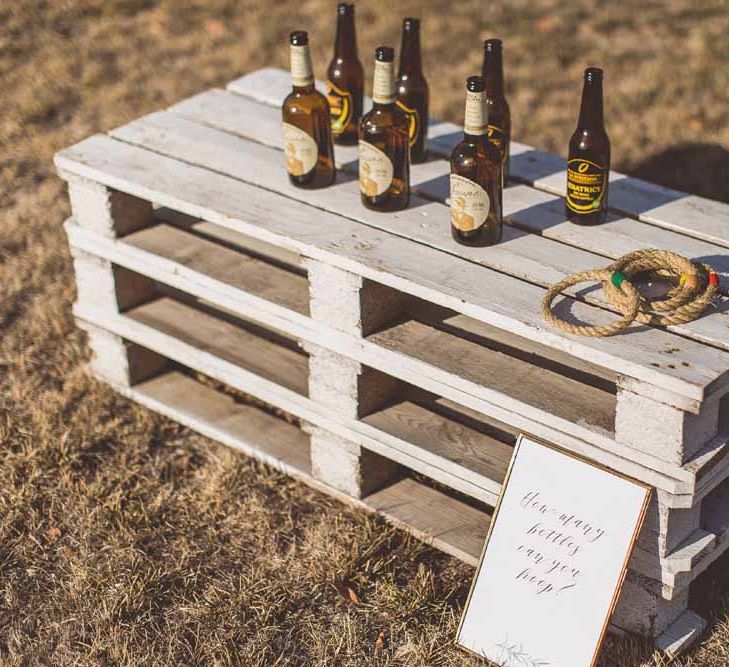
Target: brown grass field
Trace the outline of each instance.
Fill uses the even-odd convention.
[[[86,346],[69,313],[74,294],[72,267],[61,224],[69,212],[64,186],[54,173],[51,156],[60,148],[264,65],[286,65],[285,34],[298,26],[312,31],[316,72],[322,75],[333,42],[333,0],[267,3],[249,0],[6,0],[0,4],[0,534],[0,664],[4,666],[221,665],[272,666],[297,665],[477,665],[451,643],[474,570],[391,528],[379,519],[351,509],[128,402],[85,375]],[[576,118],[582,67],[592,63],[606,68],[606,113],[615,167],[679,188],[729,202],[729,79],[729,4],[723,0],[575,2],[560,0],[425,1],[359,0],[360,55],[369,72],[371,49],[379,43],[398,43],[399,18],[410,13],[424,18],[425,59],[435,115],[460,123],[462,80],[480,67],[479,39],[495,33],[505,40],[507,81],[516,139],[563,154]],[[723,667],[729,664],[729,597],[721,577],[725,559],[697,586],[695,606],[714,623],[701,645],[678,664],[694,667]],[[628,667],[663,664],[643,642],[608,640],[600,665]]]

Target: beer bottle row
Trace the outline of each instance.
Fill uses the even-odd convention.
[[[287,168],[291,182],[301,188],[322,188],[335,181],[334,143],[359,146],[359,182],[363,206],[376,211],[397,211],[408,206],[410,195],[410,164],[427,160],[428,88],[422,68],[418,18],[406,18],[403,23],[400,63],[396,77],[394,48],[382,45],[375,50],[372,109],[363,115],[363,69],[357,54],[353,4],[341,3],[337,8],[337,27],[334,56],[327,73],[327,96],[315,89],[307,32],[295,31],[290,34],[290,57],[293,89],[283,104],[283,132]],[[464,136],[451,153],[450,214],[453,239],[465,245],[490,245],[500,240],[502,221],[502,194],[509,170],[511,121],[509,106],[505,98],[501,40],[485,40],[482,75],[469,77],[466,84]],[[603,122],[602,71],[596,68],[586,69],[578,127],[570,139],[567,172],[566,218],[578,224],[599,224],[606,219],[610,146]]]

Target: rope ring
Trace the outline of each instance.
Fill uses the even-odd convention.
[[[613,335],[629,327],[631,323],[635,320],[640,308],[640,295],[633,285],[625,278],[624,274],[607,269],[601,269],[582,272],[569,276],[549,288],[542,302],[542,315],[548,324],[556,328],[560,328],[575,335],[597,337]],[[621,302],[619,310],[624,314],[622,318],[608,325],[599,326],[575,325],[557,317],[551,310],[551,304],[558,295],[566,289],[580,283],[591,281],[605,283],[610,281],[613,286],[617,283],[616,289],[625,297]]]

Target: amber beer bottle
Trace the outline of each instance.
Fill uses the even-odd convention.
[[[284,146],[287,168],[291,182],[298,187],[307,188],[317,188],[331,185],[335,179],[335,168],[329,104],[325,96],[315,89],[307,32],[303,31],[295,31],[290,34],[290,52],[293,89],[284,101],[282,109]]]
[[[587,68],[584,73],[584,81],[580,113],[577,127],[569,142],[567,174],[566,216],[572,222],[584,225],[594,225],[604,222],[607,214],[608,182],[610,166],[610,142],[604,126],[603,107],[602,70],[598,68]]]
[[[337,8],[337,23],[334,56],[329,66],[327,76],[327,94],[331,112],[331,123],[333,136],[336,143],[345,144],[357,144],[358,124],[362,115],[364,78],[362,65],[358,59],[354,20],[355,12],[354,5],[349,3],[340,3]]]
[[[485,80],[480,75],[467,78],[464,132],[463,140],[453,149],[450,160],[451,165],[450,186],[450,208],[452,237],[461,244],[482,246],[495,244],[500,238],[502,226],[502,165],[501,154],[488,138],[488,110]]]
[[[427,151],[428,113],[429,92],[427,83],[423,74],[422,67],[420,39],[420,21],[416,18],[405,18],[403,22],[400,61],[397,83],[397,105],[407,115],[411,152],[411,163],[425,162]]]
[[[382,211],[391,211],[403,209],[408,205],[410,193],[409,174],[409,147],[408,124],[406,116],[396,105],[396,95],[394,73],[394,51],[391,47],[381,46],[376,49],[373,92],[373,108],[362,118],[359,128],[359,178],[362,201],[367,208]]]
[[[484,53],[482,69],[482,75],[485,77],[489,119],[488,136],[492,143],[500,150],[504,164],[504,179],[506,180],[508,176],[510,149],[511,121],[510,109],[504,93],[504,81],[502,51],[502,43],[500,39],[491,38],[484,41]]]

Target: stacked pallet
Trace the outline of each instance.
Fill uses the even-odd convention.
[[[729,269],[729,207],[613,173],[610,194],[615,213],[599,228],[577,227],[563,220],[564,161],[520,144],[512,144],[513,183],[504,193],[506,225],[501,244],[472,249],[452,242],[447,220],[448,156],[461,131],[448,123],[431,121],[431,161],[412,167],[413,199],[408,210],[385,215],[360,206],[355,148],[336,148],[341,172],[335,187],[308,192],[291,187],[282,164],[279,106],[290,85],[285,71],[266,69],[194,97],[60,152],[55,161],[68,185],[73,214],[66,224],[77,280],[76,319],[89,335],[93,373],[132,399],[348,501],[380,513],[442,549],[472,564],[477,561],[518,431],[530,433],[653,486],[657,490],[613,621],[614,627],[659,638],[659,646],[675,652],[699,634],[704,622],[688,608],[689,584],[727,549],[729,529],[729,338],[725,298],[702,319],[666,330],[633,325],[626,334],[604,339],[578,339],[545,327],[538,310],[547,286],[573,272],[606,265],[606,260],[639,248],[660,246],[713,264],[724,280]],[[573,317],[604,324],[616,316],[597,289],[574,289],[561,307]]]

